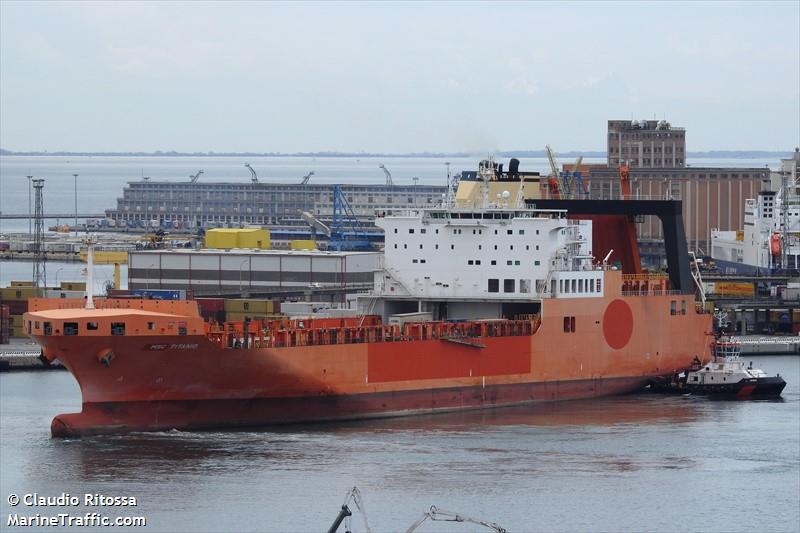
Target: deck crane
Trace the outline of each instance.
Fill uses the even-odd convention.
[[[364,526],[366,533],[371,532],[367,518],[362,496],[358,488],[354,487],[349,490],[339,513],[333,523],[329,528],[328,533],[336,533],[343,521],[346,522],[345,527],[347,532],[351,531],[350,523],[351,517],[353,513],[348,505],[352,502],[360,512],[363,519]]]
[[[385,175],[386,181],[386,185],[391,186],[393,186],[393,183],[392,176],[389,170],[382,164],[380,164],[378,168],[382,169]]]
[[[417,530],[426,520],[437,521],[446,521],[464,523],[469,523],[482,526],[497,533],[506,533],[506,529],[495,523],[469,517],[460,513],[453,512],[440,509],[435,506],[431,506],[429,511],[425,512],[419,519],[406,530],[406,533],[411,533]]]
[[[190,183],[195,183],[197,182],[199,178],[204,172],[201,168],[196,174],[192,175],[190,175]]]
[[[256,173],[249,163],[245,163],[244,166],[250,171],[251,175],[251,181],[254,185],[258,183],[258,178]]]
[[[309,173],[304,176],[303,177],[300,184],[303,185],[309,184],[308,183],[310,179],[315,173],[314,171],[310,171]]]

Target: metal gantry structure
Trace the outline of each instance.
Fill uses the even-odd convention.
[[[380,164],[379,167],[384,172],[387,186],[391,186],[395,185],[393,183],[392,176],[389,170],[382,164]]]
[[[34,254],[32,279],[35,287],[40,288],[46,287],[46,257],[44,249],[44,230],[43,207],[43,193],[44,179],[33,179],[32,182],[35,193],[34,208]]]
[[[249,163],[245,163],[244,166],[250,171],[251,175],[251,181],[254,185],[258,183],[258,177],[255,170],[252,167]]]

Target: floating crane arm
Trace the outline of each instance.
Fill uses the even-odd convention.
[[[366,514],[365,508],[361,494],[357,487],[352,487],[348,492],[339,514],[329,529],[327,533],[336,533],[339,527],[344,520],[347,519],[348,523],[346,527],[347,532],[351,530],[349,526],[349,517],[353,516],[348,504],[352,501],[360,512],[362,516],[366,533],[371,533]]]
[[[378,168],[382,169],[385,175],[386,179],[386,185],[391,186],[393,186],[393,182],[391,174],[387,168],[382,164],[380,164]]]
[[[418,529],[426,520],[438,521],[467,522],[485,527],[498,533],[506,533],[506,529],[494,523],[472,518],[461,514],[439,509],[435,506],[431,506],[430,510],[422,515],[419,519],[406,530],[406,533],[411,533]]]
[[[190,175],[190,181],[191,183],[195,183],[197,182],[199,178],[204,172],[201,168],[196,174],[192,175]]]
[[[251,175],[251,180],[253,184],[259,183],[258,182],[258,178],[256,173],[249,163],[245,163],[244,166],[250,171]]]
[[[309,182],[310,178],[316,173],[313,171],[311,171],[303,177],[300,184],[302,185],[306,185]]]

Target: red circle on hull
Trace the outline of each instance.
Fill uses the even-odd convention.
[[[629,343],[633,330],[633,314],[628,304],[624,300],[616,299],[609,304],[604,313],[603,318],[603,331],[604,337],[609,346],[615,349],[620,349],[624,347]]]

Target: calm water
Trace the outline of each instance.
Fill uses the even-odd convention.
[[[148,175],[155,180],[186,180],[199,169],[205,170],[200,180],[249,182],[250,176],[243,164],[249,161],[263,182],[297,182],[310,171],[315,171],[312,181],[322,183],[383,183],[385,178],[378,165],[382,163],[390,170],[396,183],[413,184],[412,177],[418,177],[420,184],[445,184],[446,172],[445,161],[450,161],[453,172],[476,169],[479,156],[467,158],[366,158],[258,157],[248,158],[226,157],[47,157],[1,156],[0,161],[0,213],[28,213],[28,175],[46,179],[43,192],[45,213],[74,213],[74,174],[78,174],[78,212],[99,213],[114,206],[126,183]],[[777,167],[781,162],[777,159],[703,159],[688,160],[692,166]],[[520,170],[550,173],[547,158],[521,158]],[[15,232],[28,231],[28,220],[1,220],[0,231]],[[585,163],[600,163],[606,159],[586,158]],[[565,158],[558,163],[573,161]]]
[[[363,493],[370,524],[376,532],[404,530],[431,505],[495,521],[512,531],[702,531],[783,532],[800,531],[800,357],[787,356],[751,358],[768,372],[780,372],[789,382],[782,402],[710,401],[702,398],[638,395],[591,401],[577,401],[479,412],[273,430],[224,433],[192,433],[172,432],[74,440],[50,440],[49,425],[53,415],[80,409],[78,388],[66,371],[0,374],[0,486],[3,527],[10,509],[6,500],[9,493],[54,495],[98,492],[113,496],[136,496],[140,505],[130,514],[148,517],[147,531],[325,531],[333,520],[348,488],[356,484]],[[476,527],[429,523],[422,531],[476,531]],[[353,531],[364,531],[356,515]]]

